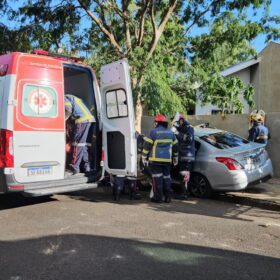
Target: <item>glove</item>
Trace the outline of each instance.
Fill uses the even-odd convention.
[[[144,167],[148,167],[148,161],[146,157],[142,156],[142,162]]]
[[[178,165],[178,157],[174,157],[173,160],[173,165],[176,166]]]

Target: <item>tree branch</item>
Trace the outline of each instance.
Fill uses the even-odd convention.
[[[193,21],[186,29],[184,34],[187,34],[188,32],[199,20],[203,16],[209,11],[210,11],[211,8],[214,4],[219,2],[221,0],[215,0],[213,1],[212,1],[206,9],[195,17]]]
[[[123,52],[119,44],[118,44],[114,35],[111,31],[106,28],[106,22],[105,24],[97,17],[93,14],[84,2],[83,0],[77,0],[88,15],[97,25],[101,31],[102,32],[106,35],[112,45],[115,49],[119,55],[123,56]],[[100,8],[102,8],[101,6]]]
[[[137,41],[137,46],[140,46],[142,42],[144,33],[145,14],[146,14],[148,7],[149,1],[145,0],[144,0],[143,7],[142,11],[140,15],[139,28],[139,32],[137,38],[138,36]]]
[[[126,40],[126,45],[127,49],[126,53],[128,54],[132,49],[131,35],[130,32],[128,16],[127,17],[128,8],[130,1],[131,0],[122,0],[122,8],[123,14],[124,28]]]
[[[169,3],[168,7],[165,11],[158,27],[157,29],[155,19],[154,12],[154,8],[153,1],[151,1],[151,7],[150,11],[151,19],[152,24],[154,33],[150,46],[148,50],[148,53],[145,60],[145,63],[147,63],[150,59],[155,49],[162,34],[164,29],[167,22],[171,16],[177,4],[177,0],[170,0]]]

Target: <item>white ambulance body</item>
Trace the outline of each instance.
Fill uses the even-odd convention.
[[[15,192],[23,192],[24,195],[37,196],[97,187],[97,182],[102,176],[103,166],[108,173],[115,175],[136,176],[137,169],[136,165],[137,159],[133,104],[128,63],[124,60],[112,63],[101,68],[101,88],[100,90],[94,73],[90,67],[72,58],[59,57],[43,51],[36,51],[32,54],[18,53],[12,53],[0,56],[0,193]],[[64,94],[72,94],[82,99],[87,106],[91,109],[97,121],[97,130],[93,136],[91,156],[96,172],[89,177],[82,174],[71,176],[66,176],[65,171],[67,163]]]

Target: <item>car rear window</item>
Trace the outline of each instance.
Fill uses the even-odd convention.
[[[219,133],[208,134],[210,135],[205,135],[199,138],[201,139],[215,147],[219,149],[227,149],[241,146],[242,145],[247,144],[250,142],[236,135],[232,134],[228,132],[217,132]]]

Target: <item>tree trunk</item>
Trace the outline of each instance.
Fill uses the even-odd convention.
[[[135,124],[136,132],[137,130],[140,134],[141,132],[141,124],[143,113],[143,108],[142,104],[140,100],[139,99],[136,103],[135,110]]]
[[[137,132],[141,133],[141,124],[143,113],[143,105],[141,100],[142,94],[142,88],[143,80],[144,80],[142,75],[139,77],[140,76],[132,78],[132,88],[134,96],[135,108],[135,127]]]

